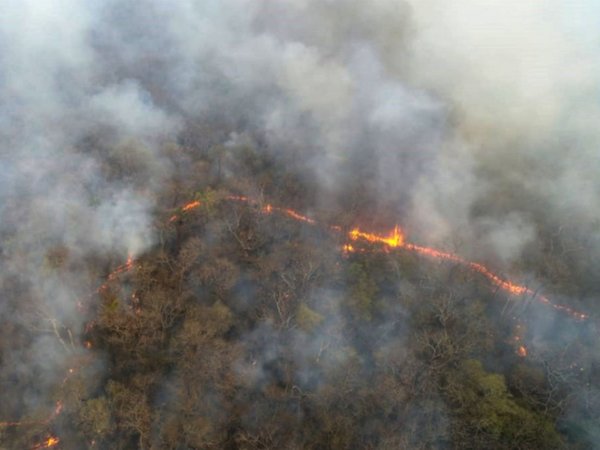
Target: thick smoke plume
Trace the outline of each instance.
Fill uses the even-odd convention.
[[[107,268],[146,251],[157,241],[154,223],[159,195],[178,170],[167,156],[168,145],[203,130],[198,124],[212,124],[222,132],[217,139],[223,146],[254,145],[288,163],[319,191],[313,209],[341,209],[353,204],[378,227],[399,220],[414,240],[442,246],[475,260],[489,261],[503,270],[522,269],[536,288],[547,281],[521,261],[539,253],[543,245],[542,228],[571,239],[575,248],[585,248],[588,273],[600,268],[600,155],[600,109],[597,100],[599,35],[587,18],[599,14],[592,1],[406,0],[223,0],[137,1],[5,0],[0,9],[0,187],[1,285],[0,318],[27,336],[2,358],[0,378],[4,400],[15,377],[24,377],[31,385],[23,402],[3,400],[2,414],[19,414],[51,402],[49,392],[63,375],[65,360],[82,349],[79,337],[86,318],[76,306],[101,280]],[[598,289],[580,302],[592,304]],[[256,185],[247,194],[261,192]]]

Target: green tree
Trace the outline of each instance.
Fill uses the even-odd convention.
[[[503,375],[486,372],[479,360],[465,360],[458,368],[449,375],[443,391],[457,419],[453,430],[456,443],[464,442],[464,448],[483,448],[482,445],[488,448],[515,448],[546,449],[561,448],[562,441],[554,426],[545,417],[518,404],[508,391]]]

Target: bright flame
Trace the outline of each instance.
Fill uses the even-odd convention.
[[[32,447],[32,450],[40,449],[45,448],[50,448],[55,446],[59,444],[61,440],[57,437],[51,435],[49,436],[48,436],[46,440]]]
[[[401,229],[396,225],[390,234],[386,236],[382,236],[374,233],[370,233],[364,232],[357,228],[354,229],[348,233],[350,239],[355,241],[361,239],[365,240],[372,243],[381,243],[391,248],[398,248],[404,246],[404,235]]]
[[[526,348],[524,345],[520,345],[517,350],[517,354],[521,357],[526,357],[528,353]]]
[[[346,244],[342,246],[342,251],[347,254],[347,253],[351,253],[355,252],[355,248],[350,244]]]

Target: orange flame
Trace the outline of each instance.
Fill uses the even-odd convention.
[[[526,357],[528,353],[526,348],[524,345],[520,345],[517,350],[517,354],[521,357]]]
[[[201,206],[201,202],[199,200],[195,200],[187,203],[181,207],[181,212],[184,213],[197,208]],[[179,218],[179,214],[174,214],[169,218],[168,222],[171,223],[175,221]]]
[[[184,205],[181,209],[184,212],[186,212],[199,207],[201,204],[201,202],[197,200],[193,201],[192,201]]]

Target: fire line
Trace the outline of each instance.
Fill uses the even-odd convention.
[[[515,283],[496,274],[483,264],[466,260],[458,255],[433,248],[407,242],[404,233],[397,224],[388,235],[366,232],[357,227],[348,232],[347,236],[350,241],[364,241],[374,244],[381,244],[386,252],[392,249],[403,249],[433,259],[452,262],[460,264],[485,277],[492,284],[508,294],[515,296],[529,295],[533,297],[539,302],[581,321],[589,318],[587,314],[577,311],[567,306],[554,303],[547,297],[539,294],[528,287]],[[266,203],[261,209],[261,213],[270,214],[277,212],[293,219],[312,225],[320,225],[317,221],[290,208],[278,207]],[[259,203],[246,196],[234,195],[228,195],[224,200],[253,204]],[[183,205],[180,209],[182,215],[197,208],[202,204],[197,199]],[[348,243],[342,246],[342,252],[346,255],[360,251],[356,246]],[[327,227],[336,232],[342,232],[342,227],[334,224]],[[169,219],[170,223],[177,219],[179,215],[174,215]],[[115,272],[121,273],[118,267]],[[129,266],[134,262],[128,261]]]

